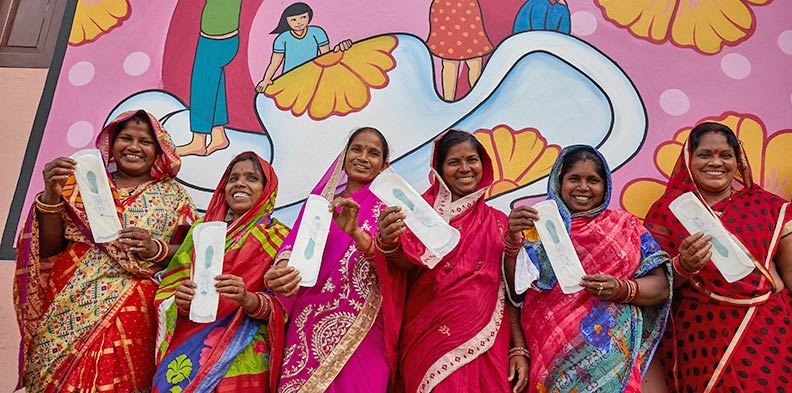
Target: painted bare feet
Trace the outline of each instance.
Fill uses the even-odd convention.
[[[206,142],[206,134],[193,134],[193,137],[189,144],[178,146],[176,148],[176,153],[180,156],[189,156],[191,155],[204,156],[208,155],[207,151]]]
[[[211,134],[211,141],[206,148],[206,154],[207,156],[218,150],[222,150],[229,146],[229,141],[226,135],[224,126],[217,126],[213,128]]]

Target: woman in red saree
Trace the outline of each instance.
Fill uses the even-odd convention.
[[[548,177],[548,198],[555,201],[564,223],[562,230],[566,230],[586,275],[574,278],[580,280],[580,290],[564,293],[544,247],[552,239],[538,239],[534,223],[540,220],[537,210],[527,206],[515,207],[509,218],[510,229],[527,230],[527,255],[539,271],[539,277],[525,294],[521,322],[531,360],[529,392],[574,392],[578,391],[637,392],[641,390],[641,378],[659,341],[669,310],[670,272],[666,263],[668,257],[637,218],[625,211],[608,209],[611,193],[611,176],[604,157],[591,146],[573,145],[562,150]],[[506,270],[507,279],[514,284],[514,267],[507,259]],[[527,288],[529,283],[523,283],[519,288]]]
[[[398,388],[410,392],[508,392],[512,390],[509,381],[509,364],[510,328],[501,269],[504,247],[503,236],[507,228],[506,215],[486,205],[483,197],[493,180],[492,162],[484,149],[471,133],[451,129],[436,140],[433,157],[432,185],[422,196],[441,216],[460,232],[462,238],[454,249],[440,260],[425,247],[403,223],[404,214],[395,206],[382,211],[379,219],[378,266],[397,266],[405,271],[407,292],[399,343],[401,379]],[[527,367],[520,370],[519,379],[526,378]],[[397,279],[383,283],[398,288]],[[396,289],[383,286],[385,292],[398,293]]]
[[[675,291],[670,321],[656,358],[662,366],[669,390],[681,392],[746,391],[753,392],[792,386],[792,308],[789,297],[792,284],[792,211],[782,198],[765,191],[753,182],[745,153],[731,129],[718,123],[703,123],[694,128],[685,144],[670,178],[665,193],[648,212],[645,223],[663,248],[674,257]],[[710,260],[712,246],[709,238],[699,233],[691,235],[680,223],[669,209],[669,203],[685,192],[693,192],[710,210],[754,262],[755,268],[748,276],[729,284]]]
[[[240,154],[232,160],[220,181],[210,202],[205,216],[198,222],[224,221],[228,222],[222,274],[216,277],[215,287],[221,295],[215,323],[195,323],[188,318],[190,305],[196,290],[196,283],[190,279],[193,269],[194,255],[192,229],[170,263],[156,295],[156,301],[161,329],[157,341],[157,371],[154,378],[154,392],[227,392],[242,391],[275,392],[282,351],[285,316],[283,306],[264,288],[264,274],[272,264],[274,255],[288,233],[288,228],[270,216],[276,199],[278,179],[272,167],[252,151]]]
[[[150,389],[154,368],[154,342],[156,315],[152,306],[156,285],[152,277],[169,259],[177,247],[168,245],[177,227],[195,219],[194,207],[187,193],[174,179],[181,165],[170,137],[153,116],[141,110],[121,114],[98,134],[96,146],[103,157],[122,229],[119,239],[106,243],[95,243],[74,174],[75,160],[62,157],[47,164],[44,170],[45,188],[28,215],[17,243],[17,270],[14,289],[15,304],[22,337],[20,352],[20,383],[28,392],[75,391],[144,391]]]

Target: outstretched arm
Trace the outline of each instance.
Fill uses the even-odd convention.
[[[273,83],[272,79],[273,79],[275,73],[278,69],[282,63],[284,58],[284,53],[273,52],[271,58],[270,62],[266,69],[263,79],[258,83],[256,87],[256,92],[263,93],[267,86]]]

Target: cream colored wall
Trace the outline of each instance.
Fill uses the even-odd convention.
[[[34,69],[0,68],[0,137],[3,152],[0,156],[0,165],[3,175],[0,179],[0,223],[3,229],[8,217],[8,212],[16,186],[25,151],[39,102],[44,86],[47,73],[47,69]],[[14,261],[0,261],[0,313],[3,317],[0,323],[0,392],[11,392],[16,383],[19,338],[12,299],[12,280],[14,272]]]

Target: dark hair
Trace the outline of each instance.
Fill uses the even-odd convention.
[[[252,162],[254,167],[262,178],[262,182],[264,186],[266,186],[268,179],[264,176],[262,167],[257,156],[251,152],[246,152],[234,157],[228,165],[228,176],[226,177],[226,181],[230,177],[231,171],[236,164],[246,160]]]
[[[160,147],[156,140],[156,136],[154,133],[153,126],[148,116],[143,110],[137,112],[131,117],[125,120],[118,123],[111,137],[111,146],[112,146],[120,133],[120,132],[126,128],[128,124],[132,122],[141,123],[148,125],[151,137],[154,139],[155,145],[157,152],[160,152]]]
[[[313,15],[313,11],[310,6],[305,3],[301,2],[297,2],[290,5],[283,11],[277,26],[270,34],[279,34],[290,30],[290,27],[288,23],[287,18],[293,16],[300,15],[307,12],[309,19],[309,24],[312,19]]]
[[[354,131],[350,136],[344,149],[344,161],[346,157],[346,153],[350,146],[352,142],[357,136],[366,131],[371,131],[379,138],[382,145],[384,159],[384,163],[387,163],[389,160],[389,147],[387,141],[382,133],[378,129],[371,127],[361,127]]]
[[[434,165],[435,170],[442,174],[442,167],[446,157],[451,148],[461,143],[467,142],[474,146],[480,158],[484,158],[484,149],[481,144],[471,133],[455,129],[451,129],[444,135],[441,138],[437,143],[436,153]]]
[[[585,160],[592,160],[595,165],[597,174],[601,177],[603,181],[607,182],[607,176],[603,161],[594,151],[589,148],[579,148],[565,155],[563,159],[559,177],[559,182],[562,182],[565,175],[577,162]]]
[[[726,137],[728,145],[733,149],[733,153],[737,154],[740,150],[740,144],[734,132],[727,126],[719,123],[711,122],[704,122],[694,127],[691,131],[689,138],[689,145],[690,153],[694,152],[697,148],[700,142],[700,139],[705,135],[709,133],[720,133]]]

